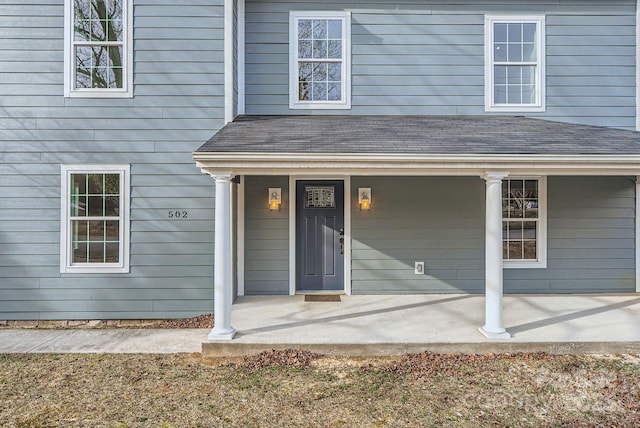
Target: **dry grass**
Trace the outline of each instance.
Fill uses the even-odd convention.
[[[299,351],[272,352],[238,360],[203,361],[199,354],[149,355],[0,355],[0,425],[15,427],[89,426],[94,427],[300,426],[319,427],[478,426],[638,426],[640,422],[640,360],[635,356],[552,356],[544,354],[493,355],[485,356],[418,354],[394,358],[349,359],[324,357]]]

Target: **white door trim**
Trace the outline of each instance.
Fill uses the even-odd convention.
[[[345,255],[344,260],[344,294],[351,295],[351,176],[296,176],[290,175],[289,178],[289,295],[296,295],[296,189],[296,182],[300,180],[336,180],[343,181],[344,185],[344,251]]]

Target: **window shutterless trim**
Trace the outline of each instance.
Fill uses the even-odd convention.
[[[547,176],[510,176],[502,181],[529,180],[538,180],[538,214],[536,236],[537,260],[520,260],[516,259],[506,260],[503,259],[503,267],[507,269],[512,268],[547,268]],[[501,219],[504,223],[505,218]],[[519,221],[518,218],[513,220]],[[503,246],[504,244],[504,236],[503,238]]]
[[[123,88],[84,88],[76,89],[75,86],[76,75],[74,41],[74,0],[65,0],[64,11],[64,96],[75,98],[129,98],[133,97],[133,0],[122,0],[123,4],[123,38],[122,42],[109,42],[99,43],[99,45],[123,45]]]
[[[130,165],[98,165],[94,164],[80,165],[63,165],[61,167],[61,223],[60,246],[60,273],[128,273],[130,269],[130,239],[129,235],[130,227]],[[72,264],[72,235],[70,205],[70,190],[72,174],[120,174],[119,205],[119,263],[92,263]]]
[[[485,15],[484,41],[485,55],[484,54],[485,68],[485,111],[490,112],[544,112],[546,108],[545,101],[546,96],[545,59],[545,15]],[[535,77],[535,92],[536,102],[532,104],[498,104],[494,102],[494,36],[493,23],[514,23],[518,24],[527,23],[533,23],[537,25],[536,38],[536,44],[537,54],[535,64],[536,68]],[[523,63],[515,63],[512,65],[527,65]]]
[[[345,12],[321,11],[315,12],[300,12],[290,11],[289,31],[289,109],[351,109],[351,12]],[[337,19],[342,20],[342,46],[343,48],[341,65],[342,74],[341,89],[342,99],[338,101],[299,101],[298,96],[299,83],[298,80],[298,27],[297,22],[301,19]],[[339,62],[334,60],[329,60],[326,62]]]

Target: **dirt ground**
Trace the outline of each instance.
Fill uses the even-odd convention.
[[[147,355],[35,355],[0,355],[0,426],[19,427],[218,427],[344,427],[485,426],[640,426],[640,358],[636,355],[594,356],[557,356],[545,354],[445,355],[427,353],[406,355],[399,357],[358,359],[325,357],[301,351],[268,352],[237,360],[203,360],[199,354]]]

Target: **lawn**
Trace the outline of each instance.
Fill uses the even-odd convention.
[[[298,426],[321,427],[475,426],[640,426],[640,358],[635,355],[598,356],[557,356],[545,354],[445,355],[425,353],[397,357],[357,359],[319,356],[299,351],[272,352],[235,360],[203,360],[199,354],[149,355],[77,355],[0,355],[0,425],[15,427],[85,426],[126,427]]]

